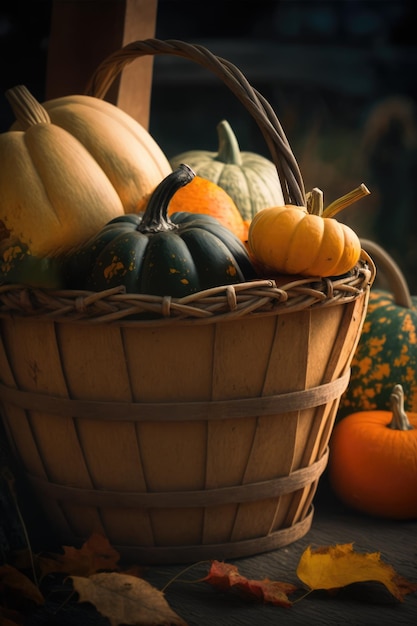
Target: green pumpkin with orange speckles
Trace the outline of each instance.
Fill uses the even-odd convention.
[[[381,269],[387,278],[393,293],[381,288],[372,288],[367,313],[358,345],[351,364],[351,378],[347,389],[341,399],[337,418],[342,418],[353,412],[377,409],[390,411],[390,396],[394,384],[400,383],[404,390],[406,411],[417,412],[417,296],[410,296],[407,285],[401,271],[390,256],[378,246],[372,242],[362,240],[362,246],[369,252],[376,262],[377,272]]]

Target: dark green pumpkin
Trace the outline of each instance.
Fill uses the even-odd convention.
[[[417,412],[417,296],[410,296],[407,284],[398,265],[380,246],[367,240],[362,240],[362,247],[371,255],[377,266],[377,275],[381,272],[391,291],[381,286],[371,289],[367,313],[360,339],[351,366],[351,378],[347,389],[341,399],[338,414],[338,419],[355,412],[367,410],[390,410],[390,396],[394,384],[400,383],[404,390],[406,411]]]
[[[181,165],[161,182],[153,193],[143,214],[128,214],[113,219],[82,249],[74,255],[71,261],[71,287],[81,287],[93,291],[100,291],[123,285],[128,293],[137,293],[164,296],[182,297],[212,287],[243,282],[257,277],[245,247],[235,235],[211,216],[185,212],[175,213],[168,218],[168,205],[174,193],[193,179],[195,174],[187,165]]]

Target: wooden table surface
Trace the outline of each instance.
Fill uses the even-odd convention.
[[[172,582],[165,591],[165,597],[171,607],[190,626],[264,626],[280,624],[287,626],[361,626],[406,625],[417,624],[417,593],[407,595],[402,603],[395,602],[383,585],[374,583],[358,584],[344,590],[333,596],[323,592],[316,592],[306,596],[289,608],[277,607],[246,602],[232,594],[221,593],[205,583],[189,584],[182,582]],[[321,481],[315,500],[315,512],[312,527],[308,534],[289,546],[264,554],[232,561],[239,569],[240,573],[249,578],[260,579],[267,578],[300,584],[296,576],[297,565],[305,548],[350,543],[354,543],[354,549],[361,552],[380,552],[382,560],[392,566],[400,575],[417,584],[417,521],[405,522],[395,522],[370,518],[345,509],[330,492],[325,475]],[[35,626],[57,624],[61,626],[108,626],[109,622],[98,614],[90,605],[71,602],[54,614],[62,598],[53,601],[53,593],[44,607],[35,613],[25,626]],[[145,579],[161,590],[174,577],[185,569],[184,565],[152,566],[144,572]],[[184,580],[196,580],[208,573],[208,563],[196,565],[180,577]]]

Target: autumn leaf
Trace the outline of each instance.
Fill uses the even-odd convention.
[[[91,602],[100,613],[110,621],[111,626],[117,626],[121,624],[131,626],[187,626],[186,622],[171,609],[166,601],[163,593],[144,580],[133,576],[115,572],[94,574],[88,578],[71,576],[74,588],[79,593],[79,602]]]
[[[78,549],[71,546],[63,546],[63,554],[53,554],[48,557],[39,557],[38,563],[42,576],[44,576],[49,573],[62,573],[69,575],[88,576],[103,570],[110,571],[117,570],[117,565],[121,555],[111,546],[106,537],[99,534],[92,534],[86,542]]]
[[[410,582],[398,575],[391,566],[381,561],[380,553],[358,553],[353,550],[353,544],[343,544],[341,545],[329,546],[315,550],[308,547],[302,555],[297,568],[297,576],[312,590],[330,590],[344,587],[353,583],[362,582],[381,582],[395,598],[402,602],[406,594],[417,591],[417,585]]]
[[[217,589],[223,591],[234,590],[249,598],[254,599],[260,602],[271,604],[278,606],[289,607],[293,603],[288,599],[288,594],[294,593],[298,588],[289,583],[274,581],[267,579],[260,580],[248,579],[240,574],[236,566],[222,562],[216,561],[212,561],[209,573],[203,580]]]
[[[24,619],[23,615],[14,610],[6,608],[0,606],[0,626],[22,626]]]
[[[0,567],[0,588],[9,599],[12,607],[21,608],[22,604],[29,604],[42,605],[44,602],[44,597],[35,584],[24,574],[12,566],[5,564]]]

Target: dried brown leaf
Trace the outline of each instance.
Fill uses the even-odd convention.
[[[170,608],[162,592],[152,586],[146,581],[137,577],[119,573],[118,572],[95,574],[87,578],[74,576],[70,577],[81,602],[91,602],[99,612],[109,620],[112,626],[126,625],[131,626],[187,626],[186,622]]]
[[[24,622],[24,617],[21,613],[11,609],[3,607],[0,607],[0,626],[22,626]]]
[[[94,533],[89,538],[79,549],[69,546],[63,546],[63,554],[54,554],[40,557],[38,562],[42,577],[49,573],[56,573],[60,572],[69,575],[87,576],[103,570],[110,571],[115,571],[120,557],[119,553],[112,547],[107,538],[99,534]]]
[[[35,584],[24,574],[12,566],[6,564],[1,566],[0,567],[0,589],[3,589],[5,595],[13,601],[11,606],[20,608],[17,604],[28,604],[32,603],[36,605],[42,605],[44,602],[44,597]]]

